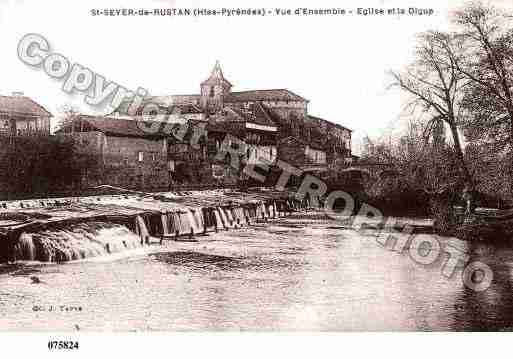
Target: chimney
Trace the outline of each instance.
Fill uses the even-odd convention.
[[[24,93],[19,91],[15,91],[17,92],[12,92],[12,96],[15,97],[20,97],[24,96]]]

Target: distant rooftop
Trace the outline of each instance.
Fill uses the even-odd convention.
[[[14,113],[18,114],[36,116],[50,117],[53,115],[42,106],[30,98],[25,96],[19,95],[15,95],[13,96],[0,96],[0,112],[5,113]]]

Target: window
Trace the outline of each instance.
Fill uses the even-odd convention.
[[[144,155],[142,151],[139,151],[138,154],[138,160],[139,162],[143,162],[144,158]]]

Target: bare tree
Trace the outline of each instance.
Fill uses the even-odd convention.
[[[484,6],[481,2],[477,1],[468,4],[460,10],[455,12],[453,21],[458,27],[456,52],[460,55],[451,54],[458,71],[464,76],[467,85],[462,103],[466,115],[464,125],[466,138],[477,143],[481,143],[483,148],[498,161],[504,164],[504,169],[509,177],[509,196],[513,196],[513,168],[512,164],[513,154],[513,14],[490,6]]]
[[[411,96],[411,106],[420,106],[422,111],[432,114],[432,118],[425,128],[424,137],[429,137],[440,121],[448,125],[454,144],[454,149],[464,182],[473,189],[474,184],[466,163],[458,130],[461,114],[461,100],[465,84],[464,77],[458,70],[455,60],[454,41],[454,37],[445,33],[430,31],[419,35],[418,45],[416,51],[416,60],[402,72],[390,72],[394,80],[392,86],[397,86]]]
[[[454,14],[454,22],[460,27],[457,36],[458,42],[458,52],[464,56],[451,54],[458,71],[463,74],[470,84],[466,104],[471,116],[478,116],[477,120],[485,125],[498,126],[509,123],[508,142],[513,144],[513,15],[492,7],[485,6],[480,2],[471,2]]]
[[[60,114],[60,118],[58,124],[58,128],[66,131],[69,129],[70,132],[73,132],[73,121],[79,116],[80,112],[77,107],[74,106],[70,104],[63,104],[59,109]]]

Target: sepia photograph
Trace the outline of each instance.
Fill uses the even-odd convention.
[[[327,350],[323,340],[352,342],[363,348],[371,341],[387,342],[385,333],[412,333],[425,345],[428,334],[445,333],[441,340],[455,336],[454,332],[495,332],[498,338],[513,330],[513,3],[508,0],[439,0],[291,1],[119,0],[79,2],[20,0],[0,0],[0,257],[0,342],[10,343],[38,334],[31,349],[37,353],[102,351],[100,341],[113,337],[129,356],[131,347],[150,339],[165,347],[173,342],[206,350],[197,356],[243,354],[252,344],[255,356],[328,356],[300,349],[309,342]],[[296,344],[298,353],[269,349]],[[472,353],[472,338],[463,346]],[[175,356],[184,355],[173,343]],[[377,344],[372,355],[382,355]]]

